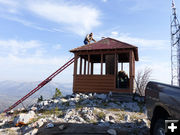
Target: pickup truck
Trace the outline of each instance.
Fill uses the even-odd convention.
[[[147,111],[147,115],[150,121],[151,121],[150,130],[150,134],[153,135],[165,135],[165,120],[180,120],[180,87],[178,87],[166,84],[150,81],[147,85],[145,91],[145,100]]]

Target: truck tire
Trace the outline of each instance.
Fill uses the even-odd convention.
[[[159,120],[158,118],[154,124],[153,131],[153,135],[165,135],[165,119],[160,118]]]

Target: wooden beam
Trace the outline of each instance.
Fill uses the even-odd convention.
[[[123,71],[123,61],[121,64],[121,71]]]
[[[80,57],[80,71],[79,72],[81,76],[82,73],[82,57]]]
[[[78,55],[77,54],[73,54],[75,55],[74,58],[75,56],[74,66],[74,70],[73,83],[73,93],[75,90],[75,82],[76,84],[75,79],[77,75],[77,61]]]
[[[74,75],[77,75],[77,71],[78,59],[78,55],[76,53],[75,55],[74,68]]]
[[[114,81],[115,79],[114,84],[114,88],[116,88],[117,75],[117,66],[118,68],[117,63],[117,53],[115,53],[115,57],[114,62],[115,62],[114,71]]]
[[[86,59],[84,59],[84,75],[86,75]]]
[[[90,68],[90,54],[88,54],[88,74],[89,76]]]
[[[92,63],[91,61],[91,75],[93,75],[94,65],[93,61]]]
[[[129,70],[130,84],[130,88],[131,92],[133,92],[133,88],[134,82],[133,84],[134,79],[133,72],[133,51],[130,51],[129,54]]]
[[[101,54],[101,75],[103,75],[103,54]]]
[[[98,51],[98,53],[95,49],[95,51],[93,50],[91,51],[86,52],[88,51],[81,51],[77,52],[79,56],[80,55],[85,55],[92,54],[90,55],[95,54],[99,54],[103,53],[104,54],[108,54],[121,53],[129,53],[129,50],[106,50]]]

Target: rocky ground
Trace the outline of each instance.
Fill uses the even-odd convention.
[[[106,134],[115,135],[119,134],[124,135],[147,135],[149,131],[149,125],[150,123],[147,119],[146,113],[146,109],[143,102],[133,101],[122,101],[116,100],[109,94],[82,94],[80,93],[54,99],[45,100],[35,104],[29,107],[26,112],[23,108],[8,115],[2,114],[0,116],[0,134],[5,135],[14,135],[19,134],[32,135],[37,134],[41,135],[60,134],[96,134]]]

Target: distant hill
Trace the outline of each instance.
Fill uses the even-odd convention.
[[[25,82],[7,81],[0,81],[0,112],[8,107],[18,100],[24,96],[38,85],[41,82]],[[61,91],[63,95],[71,94],[72,92],[72,85],[71,83],[67,84],[63,84],[55,82],[50,82],[38,91],[33,95],[31,96],[29,100],[28,100],[23,104],[27,105],[32,104],[32,103],[37,101],[37,99],[41,94],[43,97],[44,98],[51,98],[55,92],[55,88],[59,88]]]

